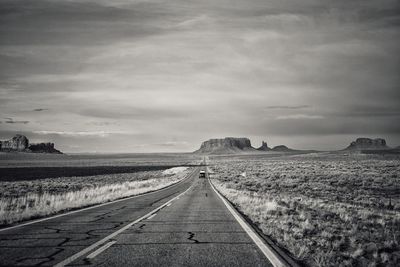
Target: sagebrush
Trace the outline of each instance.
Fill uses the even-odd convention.
[[[399,181],[400,167],[400,158],[371,157],[360,154],[320,154],[272,157],[212,158],[213,173],[211,176],[218,189],[244,213],[256,223],[262,231],[283,247],[289,250],[295,258],[309,266],[398,266],[400,259],[400,185]]]

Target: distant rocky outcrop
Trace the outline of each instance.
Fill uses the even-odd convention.
[[[379,150],[390,149],[386,144],[386,143],[385,139],[379,138],[375,139],[365,138],[357,138],[356,141],[351,142],[351,144],[344,150]]]
[[[195,151],[195,153],[214,154],[228,154],[246,152],[256,151],[251,145],[251,141],[247,138],[240,138],[228,137],[221,139],[211,139],[207,141],[203,142],[199,150]]]
[[[247,138],[241,138],[227,137],[220,139],[210,139],[202,143],[200,149],[199,149],[193,153],[212,154],[226,154],[260,152],[294,152],[298,150],[291,149],[286,146],[282,145],[276,146],[273,148],[268,147],[268,145],[264,140],[261,146],[257,149],[252,146],[250,140]]]
[[[284,145],[279,145],[274,147],[270,150],[277,152],[287,152],[296,151],[292,149],[291,149]]]
[[[262,145],[258,148],[256,149],[259,151],[269,151],[272,149],[270,148],[269,148],[267,143],[264,141],[262,141]]]
[[[54,148],[54,143],[45,143],[29,144],[29,140],[26,136],[17,134],[12,139],[4,141],[0,141],[0,151],[5,152],[21,152],[44,153],[52,153],[61,154],[63,153]]]
[[[29,145],[29,149],[31,152],[38,153],[51,153],[62,154],[60,151],[54,148],[54,143],[36,143],[38,144],[33,144]]]
[[[29,141],[25,136],[17,134],[9,140],[4,141],[0,141],[0,150],[3,151],[25,151],[27,148],[28,150],[29,142]]]

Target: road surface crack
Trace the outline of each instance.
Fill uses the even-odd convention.
[[[113,215],[110,214],[117,212],[115,211],[119,211],[124,209],[128,206],[125,205],[125,206],[120,207],[104,213],[94,216],[95,219],[91,221],[88,222],[97,222],[103,220],[103,219],[112,217]]]
[[[55,233],[61,233],[62,231],[66,232],[67,231],[62,229],[56,228],[55,227],[53,228],[49,226],[46,226],[45,229],[55,231]]]
[[[30,266],[42,266],[42,265],[50,262],[55,260],[55,256],[60,253],[64,251],[64,249],[62,248],[56,248],[57,251],[56,251],[48,256],[40,257],[29,257],[20,259],[15,262],[20,263],[31,260],[39,260],[44,259],[38,263],[34,264],[30,264]]]
[[[190,240],[197,244],[200,243],[197,239],[194,239],[195,234],[192,232],[188,232],[189,236],[188,240]]]
[[[98,237],[101,233],[95,233],[93,232],[102,231],[107,231],[115,229],[119,227],[124,223],[122,221],[121,223],[117,223],[113,226],[104,228],[92,229],[84,233],[86,234],[86,235],[94,237]]]
[[[106,219],[104,218],[109,218],[113,216],[111,215],[110,214],[114,211],[111,211],[107,212],[94,216],[95,219],[88,222],[91,223],[96,222]]]
[[[71,238],[67,237],[65,238],[63,238],[65,239],[56,246],[59,247],[60,247],[67,243],[71,241]]]

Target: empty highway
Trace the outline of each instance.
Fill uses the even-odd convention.
[[[182,182],[168,188],[151,193],[80,211],[34,223],[0,231],[0,266],[172,266],[273,266],[260,245],[238,221],[218,194],[214,190],[207,178],[199,178],[199,167],[192,174]]]

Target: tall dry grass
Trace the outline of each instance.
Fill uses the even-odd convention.
[[[189,168],[182,168],[177,171],[165,172],[149,172],[122,174],[93,176],[89,177],[73,177],[41,180],[21,182],[10,182],[0,191],[0,224],[9,224],[29,219],[46,216],[63,211],[97,204],[160,189],[178,182],[188,175]],[[6,190],[11,188],[14,190]],[[57,185],[64,185],[60,187]]]
[[[333,155],[319,158],[314,155],[308,157],[303,155],[268,159],[234,159],[214,160],[212,179],[218,190],[224,195],[255,223],[266,234],[283,247],[289,250],[295,258],[309,266],[398,266],[400,259],[400,204],[399,183],[400,159],[375,158],[351,156],[350,157]]]

